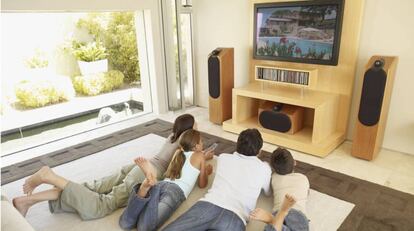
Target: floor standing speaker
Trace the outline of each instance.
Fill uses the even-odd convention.
[[[352,149],[351,153],[353,156],[368,160],[372,160],[378,153],[382,145],[383,137],[386,123],[396,67],[398,61],[398,57],[380,56],[373,56],[366,65],[366,70],[363,77],[363,82],[357,120],[355,126]]]
[[[222,124],[222,122],[231,118],[232,116],[232,90],[234,86],[234,48],[217,48],[209,55],[208,60],[208,77],[209,99],[209,118],[211,122],[218,124]]]

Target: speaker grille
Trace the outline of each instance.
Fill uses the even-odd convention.
[[[220,95],[220,67],[219,58],[216,56],[210,56],[208,60],[208,77],[209,91],[209,95],[213,98],[218,98]]]
[[[364,76],[363,87],[362,86],[361,98],[358,116],[359,121],[363,124],[367,126],[372,126],[378,123],[382,107],[382,103],[383,99],[387,75],[383,69],[371,68],[367,70]]]
[[[273,130],[280,132],[288,132],[291,128],[291,121],[289,117],[285,114],[280,112],[270,111],[262,111],[259,116],[259,121],[261,125],[265,128]]]

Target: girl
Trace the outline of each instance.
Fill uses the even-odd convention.
[[[145,177],[141,168],[133,164],[122,167],[120,172],[89,183],[78,184],[70,181],[54,173],[49,167],[45,166],[33,175],[27,179],[23,186],[23,190],[27,195],[13,199],[13,203],[17,210],[24,216],[32,205],[44,201],[49,201],[49,208],[52,213],[57,212],[77,212],[83,220],[96,219],[110,214],[115,210],[126,205],[130,191],[135,184],[143,182]],[[189,114],[185,114],[176,118],[173,127],[172,133],[167,139],[160,151],[149,161],[157,171],[154,175],[161,177],[164,173],[174,153],[178,146],[178,139],[183,132],[195,126],[194,117]],[[32,194],[35,188],[41,184],[49,184],[55,186],[54,188],[40,192]],[[206,153],[206,158],[211,158],[213,153]]]
[[[141,231],[148,230],[154,230],[162,225],[188,196],[192,190],[198,178],[198,186],[202,188],[206,187],[208,182],[208,176],[212,171],[212,165],[206,166],[202,146],[201,136],[199,132],[191,129],[183,133],[179,142],[179,146],[166,172],[164,180],[157,183],[154,171],[148,161],[141,157],[136,159],[137,165],[144,171],[146,178],[142,184],[134,187],[129,199],[127,207],[121,216],[119,222],[120,226],[125,229],[131,229],[135,227]]]

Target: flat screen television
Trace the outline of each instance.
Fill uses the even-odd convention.
[[[283,61],[307,63],[330,65],[337,65],[338,61],[340,42],[341,28],[343,13],[343,0],[314,0],[310,1],[302,1],[254,4],[254,36],[253,53],[254,59],[274,60]]]

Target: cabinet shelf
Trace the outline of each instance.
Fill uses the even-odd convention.
[[[224,130],[232,132],[238,133],[247,128],[257,128],[262,134],[264,140],[268,142],[319,156],[325,156],[330,153],[342,141],[346,132],[338,130],[337,125],[340,98],[339,94],[323,92],[310,89],[302,89],[280,86],[262,86],[259,82],[254,82],[242,87],[233,89],[232,95],[233,101],[233,118],[223,123]],[[264,101],[270,101],[304,107],[306,111],[304,121],[306,120],[304,128],[293,134],[283,133],[264,128],[258,124],[258,107]]]

